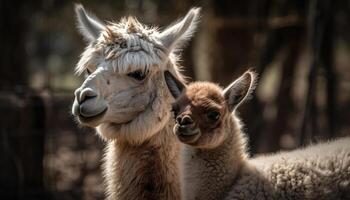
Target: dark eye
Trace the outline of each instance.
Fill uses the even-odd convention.
[[[120,43],[120,47],[124,49],[127,48],[127,43],[124,41]]]
[[[90,70],[86,68],[86,72],[89,76],[91,73],[91,71]]]
[[[217,121],[220,117],[220,113],[216,111],[211,111],[207,113],[207,118],[212,121]]]
[[[127,74],[127,76],[131,77],[139,81],[140,81],[144,80],[146,76],[145,72],[140,71],[142,70],[138,70]]]

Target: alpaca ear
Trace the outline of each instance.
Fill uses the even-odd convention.
[[[254,90],[255,88],[256,77],[257,77],[255,73],[251,71],[247,71],[240,77],[232,83],[226,88],[224,89],[223,94],[228,105],[228,107],[231,112],[235,110],[240,104],[245,101]]]
[[[169,90],[172,95],[175,99],[179,96],[186,87],[183,83],[174,76],[173,76],[171,72],[167,71],[165,71],[164,74],[165,80]]]
[[[197,27],[198,21],[199,23],[200,13],[200,8],[192,8],[183,19],[175,23],[167,28],[162,32],[160,34],[160,38],[159,38],[161,42],[169,51],[170,52],[174,50],[175,49],[179,48],[191,38]]]
[[[87,14],[84,8],[81,4],[76,4],[75,7],[75,11],[77,18],[78,27],[83,36],[90,42],[92,42],[96,40],[99,36],[105,25],[96,18],[92,16]]]

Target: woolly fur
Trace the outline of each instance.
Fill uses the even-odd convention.
[[[251,159],[246,152],[246,142],[245,135],[242,131],[240,120],[234,113],[230,114],[222,118],[223,124],[220,128],[221,129],[211,133],[216,136],[218,131],[222,131],[225,136],[221,143],[213,147],[207,148],[203,148],[194,144],[194,146],[186,144],[182,150],[182,195],[184,200],[218,200],[222,199],[229,200],[236,200],[293,199],[350,199],[350,139],[349,137],[314,145],[288,152],[281,152],[274,154],[256,157]],[[187,95],[190,99],[201,94],[211,94],[222,95],[222,89],[218,94],[217,86],[209,83],[196,83],[188,85],[186,92],[181,95]],[[213,89],[210,91],[200,91],[201,85],[203,90]],[[188,93],[192,91],[196,91],[197,95]]]
[[[166,88],[163,74],[163,70],[169,70],[183,82],[178,63],[179,58],[176,54],[182,44],[189,40],[196,28],[198,22],[200,9],[196,8],[190,10],[184,18],[161,32],[155,27],[149,27],[140,23],[133,17],[124,18],[117,22],[109,22],[105,24],[96,18],[88,14],[81,5],[76,5],[76,12],[80,31],[89,43],[76,67],[76,73],[81,74],[87,70],[89,74],[83,84],[75,92],[76,98],[73,105],[72,111],[82,125],[96,128],[98,133],[107,144],[104,160],[104,175],[107,187],[107,199],[116,200],[160,199],[169,200],[180,200],[179,167],[179,144],[171,133],[173,122],[170,118],[170,105],[173,100]],[[96,108],[107,108],[104,114],[90,120],[84,120],[79,113],[83,109],[93,114],[101,110]],[[128,73],[141,73],[146,76],[143,80],[136,79]],[[86,101],[81,100],[85,91],[95,94]]]

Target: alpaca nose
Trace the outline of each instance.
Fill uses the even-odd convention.
[[[98,96],[97,93],[90,88],[85,88],[82,90],[77,90],[75,94],[75,95],[77,99],[79,104],[81,104],[85,101],[89,99],[90,99],[94,98]]]
[[[189,125],[193,123],[193,122],[192,118],[188,115],[186,115],[182,117],[179,116],[176,120],[180,125]]]
[[[99,97],[99,93],[95,91],[91,88],[80,88],[75,91],[75,100],[72,107],[72,111],[73,115],[77,116],[88,117],[94,117],[104,112],[108,109],[108,105],[106,101],[102,98],[97,98]]]

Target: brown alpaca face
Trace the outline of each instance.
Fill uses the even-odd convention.
[[[216,146],[217,144],[224,136],[222,131],[223,121],[229,111],[225,103],[224,97],[221,93],[221,89],[217,85],[203,82],[189,85],[182,95],[173,103],[172,108],[176,123],[174,129],[175,134],[181,142],[194,146],[203,147],[207,147]]]
[[[232,128],[228,123],[230,123],[230,113],[236,109],[253,90],[255,78],[256,76],[254,72],[248,71],[223,90],[215,84],[207,82],[194,82],[187,87],[174,77],[169,71],[164,71],[164,77],[168,88],[173,96],[176,100],[172,105],[172,110],[176,123],[174,127],[174,132],[180,141],[197,148],[214,148],[221,144],[224,140],[226,131],[225,129]]]

